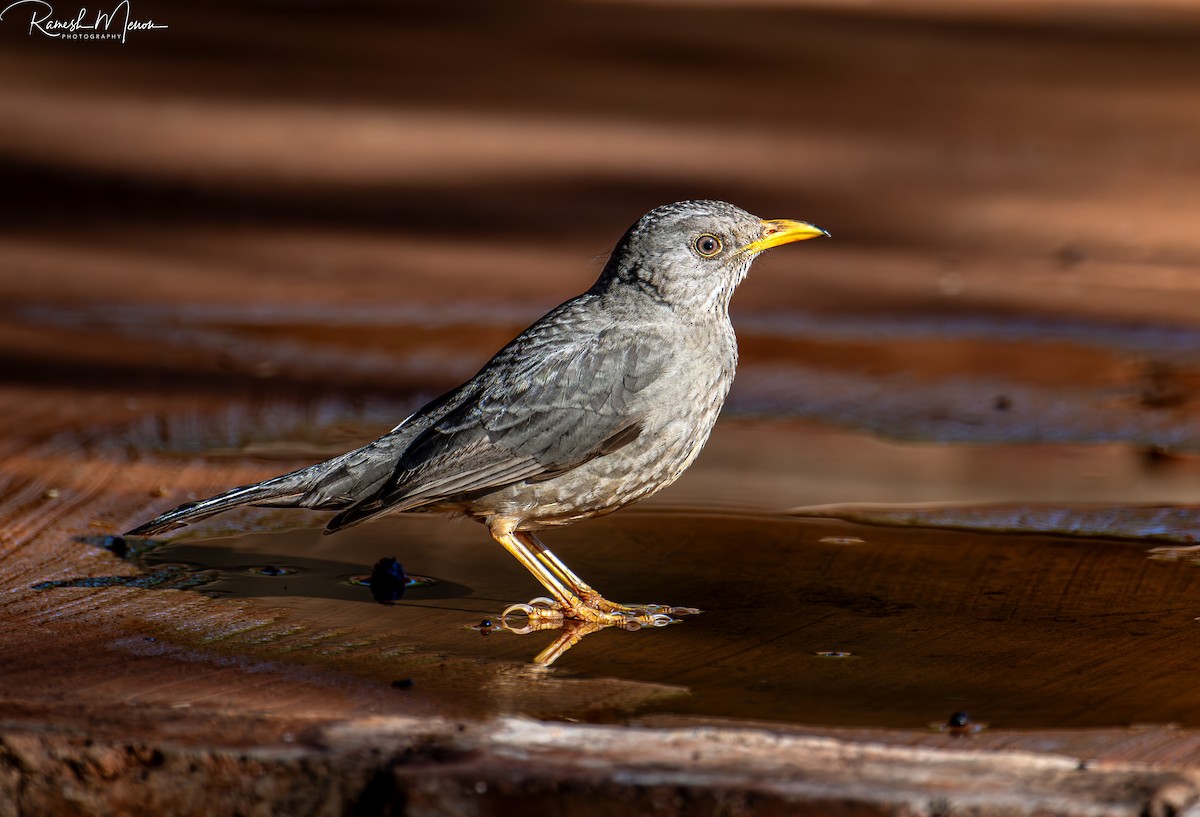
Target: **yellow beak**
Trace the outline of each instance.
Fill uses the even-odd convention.
[[[782,219],[763,220],[761,237],[742,248],[740,254],[756,254],[776,246],[821,236],[829,236],[828,232],[814,225],[804,222]]]

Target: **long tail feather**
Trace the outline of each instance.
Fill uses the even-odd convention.
[[[374,495],[391,474],[397,458],[406,447],[412,430],[402,424],[388,434],[362,447],[325,461],[258,483],[239,487],[200,501],[183,504],[128,532],[129,536],[144,536],[164,533],[230,509],[246,505],[269,507],[299,507],[317,510],[344,510]]]
[[[245,505],[278,505],[287,506],[295,504],[287,500],[301,497],[304,491],[292,474],[252,485],[241,486],[207,499],[183,504],[161,515],[149,522],[127,532],[128,536],[145,536],[159,534],[176,529],[232,508]]]

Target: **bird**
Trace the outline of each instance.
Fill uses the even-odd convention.
[[[536,532],[604,515],[649,496],[674,482],[693,462],[708,439],[733,382],[738,357],[737,342],[728,311],[731,298],[758,255],[772,247],[830,234],[808,222],[783,219],[762,219],[734,205],[716,200],[690,200],[659,206],[638,219],[622,236],[593,286],[546,313],[495,354],[472,378],[428,403],[375,441],[323,462],[175,508],[125,534],[132,537],[152,537],[239,506],[337,511],[324,530],[331,534],[393,512],[445,512],[462,514],[486,524],[493,538],[538,580],[549,595],[516,607],[531,615],[629,628],[674,621],[670,614],[700,612],[692,608],[611,602],[585,582],[539,540]]]

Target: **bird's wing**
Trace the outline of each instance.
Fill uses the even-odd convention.
[[[500,354],[464,391],[474,392],[416,437],[400,459],[390,480],[373,496],[334,518],[329,527],[336,530],[384,511],[410,509],[454,496],[496,488],[524,480],[548,479],[625,446],[638,437],[651,401],[642,393],[666,371],[671,345],[656,332],[609,329],[564,343],[562,338],[533,338],[520,354]]]

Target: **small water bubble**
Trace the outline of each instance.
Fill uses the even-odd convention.
[[[866,544],[866,540],[859,537],[851,536],[827,536],[819,539],[818,543],[825,544],[840,545],[845,546]]]

